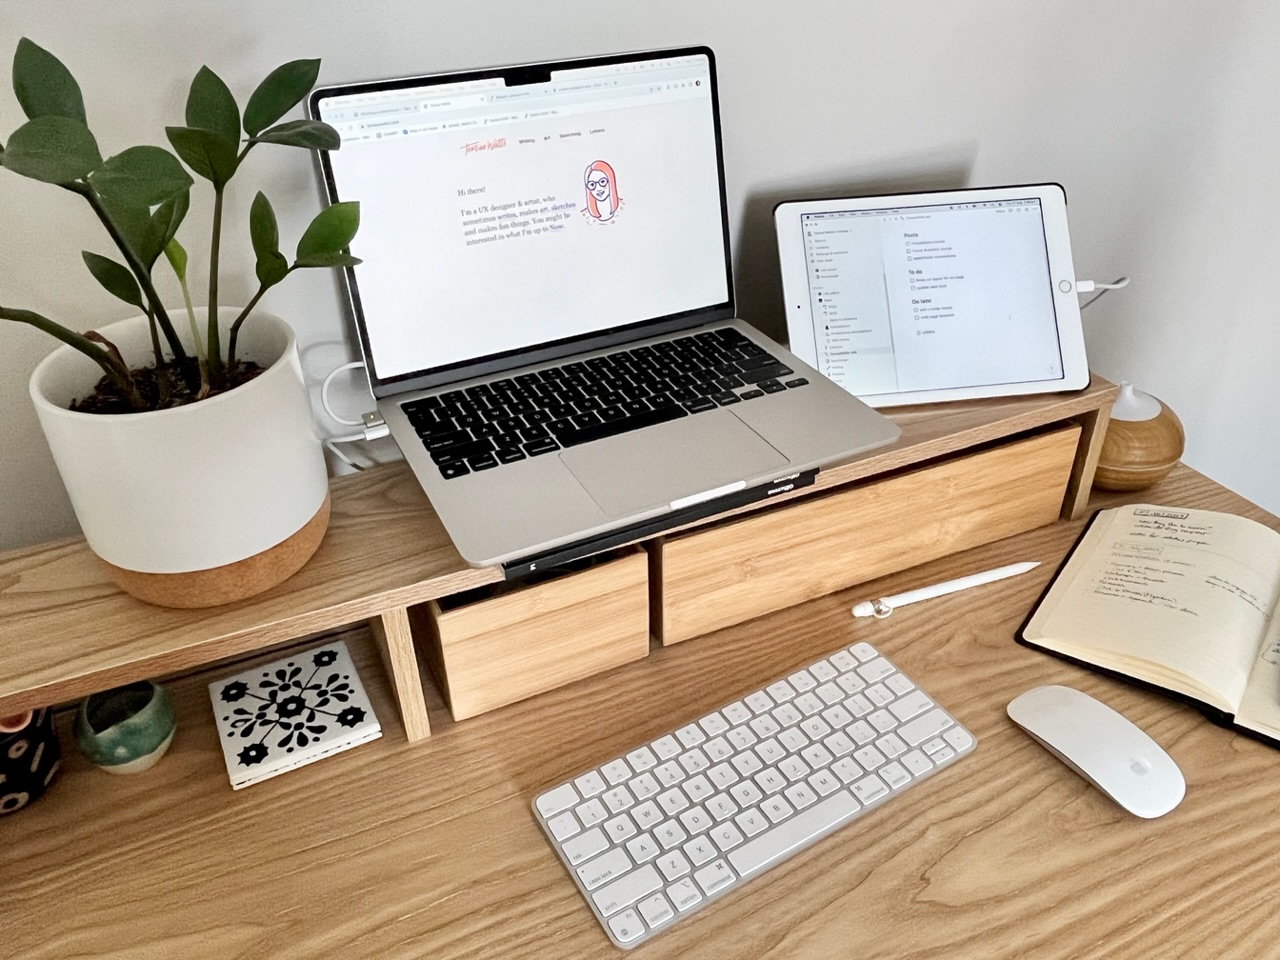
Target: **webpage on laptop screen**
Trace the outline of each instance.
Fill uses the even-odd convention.
[[[546,83],[507,88],[501,79],[334,97],[321,101],[321,118],[337,127],[344,145],[329,157],[340,197],[361,201],[362,224],[351,251],[365,262],[357,268],[357,283],[376,374],[383,379],[724,302],[728,299],[715,136],[707,61],[701,56],[561,72]]]
[[[1063,374],[1040,203],[1037,199],[805,214],[801,219],[818,369],[852,392],[866,395],[1059,379]]]

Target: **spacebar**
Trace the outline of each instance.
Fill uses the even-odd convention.
[[[567,447],[589,442],[680,418],[688,415],[687,411],[677,403],[667,406],[581,428],[574,428],[553,434],[563,447]]]
[[[851,818],[859,809],[859,803],[846,791],[841,791],[776,826],[770,831],[729,852],[728,857],[733,867],[744,877],[760,870],[789,854],[833,827]]]

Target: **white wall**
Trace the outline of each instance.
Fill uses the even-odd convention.
[[[1189,464],[1280,513],[1280,427],[1271,393],[1280,341],[1271,283],[1280,219],[1280,125],[1273,91],[1280,82],[1280,7],[1262,2],[1183,3],[1113,0],[829,2],[818,0],[649,0],[643,3],[383,0],[379,2],[128,0],[0,1],[0,76],[20,36],[28,36],[67,62],[85,90],[90,123],[107,155],[139,142],[163,143],[163,125],[181,122],[186,88],[199,65],[207,62],[242,98],[276,64],[305,55],[323,58],[322,83],[693,43],[708,43],[718,51],[730,203],[743,316],[776,334],[781,310],[768,212],[777,199],[851,191],[1055,180],[1068,189],[1078,276],[1102,279],[1131,273],[1132,286],[1107,296],[1085,314],[1091,366],[1110,379],[1128,378],[1170,402],[1187,427]],[[80,249],[112,252],[79,199],[0,170],[0,304],[33,308],[83,329],[130,312],[98,289],[81,264]],[[27,327],[0,327],[0,549],[74,532],[75,524],[26,397],[26,376],[51,343]],[[300,151],[263,147],[233,185],[223,271],[223,302],[246,300],[252,271],[246,227],[248,199],[261,187],[275,204],[287,244],[320,206],[310,159]],[[318,377],[350,353],[333,278],[314,271],[292,277],[263,302],[298,328],[309,370]],[[206,247],[207,218],[200,198],[182,236],[198,264]],[[6,86],[0,94],[0,140],[24,119]]]

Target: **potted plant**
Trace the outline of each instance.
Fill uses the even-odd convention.
[[[242,113],[227,85],[206,66],[196,74],[187,96],[185,124],[165,130],[174,152],[155,146],[133,146],[104,159],[87,122],[80,88],[66,67],[53,55],[23,37],[13,59],[13,89],[27,119],[0,147],[0,167],[80,195],[105,229],[118,259],[85,250],[85,266],[109,293],[143,312],[84,334],[34,311],[6,305],[0,289],[0,318],[40,329],[64,343],[36,367],[31,382],[32,400],[87,541],[126,591],[169,606],[205,606],[235,600],[276,585],[303,565],[320,543],[328,522],[328,475],[312,419],[293,332],[282,320],[255,310],[263,294],[297,269],[355,265],[347,249],[358,225],[358,204],[336,203],[318,214],[303,233],[291,262],[281,251],[274,212],[265,195],[257,192],[247,217],[259,287],[247,305],[235,310],[218,304],[218,273],[226,186],[259,143],[336,150],[341,140],[333,127],[313,120],[280,120],[310,92],[318,74],[319,60],[296,60],[273,70],[251,95]],[[187,255],[176,236],[189,207],[192,173],[210,183],[213,201],[207,308],[193,309],[187,283]],[[178,312],[165,307],[153,280],[163,256],[186,301]]]

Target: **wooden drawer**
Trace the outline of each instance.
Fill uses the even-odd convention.
[[[547,581],[474,600],[462,597],[430,602],[415,612],[415,626],[424,627],[427,659],[457,721],[467,718],[646,656],[649,648],[649,605],[646,554],[635,547],[623,555]]]
[[[831,493],[794,502],[739,520],[653,542],[650,553],[654,634],[668,645],[896,571],[1055,521],[1059,516],[1081,433],[1079,426],[1070,425]]]

